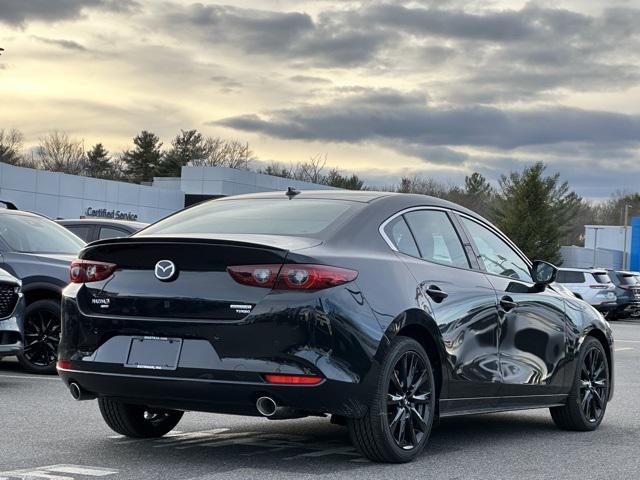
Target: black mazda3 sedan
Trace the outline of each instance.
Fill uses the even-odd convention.
[[[415,458],[426,446],[434,420],[448,416],[534,408],[550,408],[552,419],[563,429],[586,431],[598,428],[613,392],[613,340],[611,330],[600,314],[585,302],[553,291],[556,269],[546,262],[530,262],[512,242],[483,218],[455,204],[425,196],[370,192],[292,191],[285,193],[253,194],[210,201],[175,214],[128,238],[104,240],[87,245],[71,267],[71,284],[63,291],[63,323],[57,370],[76,400],[97,398],[105,422],[118,433],[133,437],[158,437],[172,430],[188,410],[259,416],[281,419],[329,415],[348,426],[353,442],[363,455],[375,461],[404,462]]]

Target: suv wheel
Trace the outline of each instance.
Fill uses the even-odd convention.
[[[180,411],[150,408],[146,406],[127,404],[101,396],[98,400],[100,411],[107,425],[117,433],[126,436],[136,438],[156,438],[161,437],[172,430],[180,421],[184,412]]]
[[[432,367],[428,356],[422,346],[414,339],[396,336],[381,368],[376,392],[366,415],[362,418],[348,419],[349,432],[353,443],[363,455],[373,461],[398,463],[411,461],[421,453],[427,443],[431,430],[434,417],[436,400]]]
[[[18,356],[19,363],[28,372],[40,374],[55,374],[58,345],[60,340],[61,319],[60,314],[60,301],[46,299],[36,301],[27,306],[25,314],[24,327],[24,350]]]

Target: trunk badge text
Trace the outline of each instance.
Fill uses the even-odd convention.
[[[167,282],[173,280],[177,277],[178,271],[176,265],[172,261],[168,260],[161,260],[156,263],[154,271],[157,278],[161,281]]]

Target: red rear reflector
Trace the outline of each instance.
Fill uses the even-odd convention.
[[[75,259],[70,266],[70,279],[71,283],[84,283],[104,280],[110,277],[117,267],[115,264],[89,260]]]
[[[71,365],[70,361],[68,360],[59,360],[57,363],[57,368],[60,369],[70,369]]]
[[[344,284],[355,280],[358,275],[357,271],[331,266],[304,264],[286,264],[282,265],[259,265],[229,266],[227,270],[234,280],[245,285],[269,288],[274,288],[278,290],[319,290]]]
[[[322,377],[314,376],[290,375],[267,374],[263,376],[268,383],[277,384],[302,385],[312,385],[320,383],[323,380]]]

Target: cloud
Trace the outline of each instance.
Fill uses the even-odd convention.
[[[24,26],[27,22],[37,20],[37,21],[52,22],[77,18],[82,14],[84,8],[97,8],[116,12],[129,11],[139,6],[138,2],[131,0],[12,0],[0,0],[0,22],[14,26]]]
[[[354,95],[319,106],[304,106],[268,112],[264,115],[251,114],[224,118],[215,123],[239,130],[262,133],[276,138],[341,142],[359,142],[389,140],[409,145],[436,146],[470,146],[508,150],[528,146],[576,142],[595,143],[640,142],[640,117],[616,113],[555,106],[532,109],[503,109],[487,106],[471,106],[449,107],[427,105],[419,94],[374,90],[364,94]]]
[[[289,77],[289,80],[293,82],[305,84],[332,84],[333,82],[326,78],[314,76],[304,75],[296,75]]]
[[[52,39],[33,35],[35,36],[31,37],[38,41],[43,43],[60,47],[64,49],[70,50],[83,51],[88,51],[85,47],[77,42],[72,40],[58,39]]]

